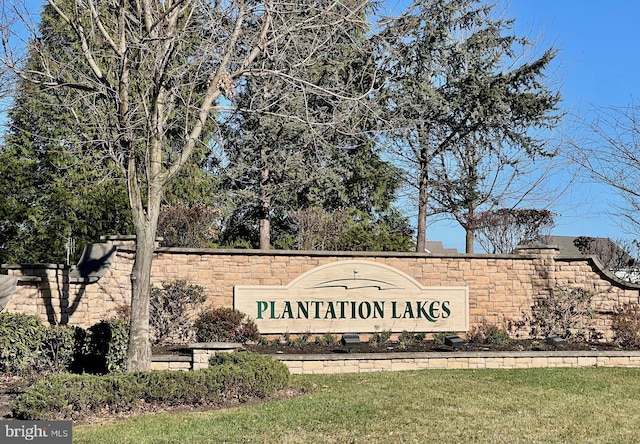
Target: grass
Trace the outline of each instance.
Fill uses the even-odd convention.
[[[640,442],[640,369],[610,368],[574,369],[487,370],[433,370],[409,372],[300,376],[293,378],[295,383],[316,387],[307,396],[239,408],[202,413],[166,414],[148,415],[101,425],[76,426],[73,431],[75,443],[159,444],[164,443],[491,443],[626,443]]]

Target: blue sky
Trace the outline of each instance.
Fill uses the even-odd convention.
[[[589,118],[594,108],[627,106],[640,95],[640,0],[511,0],[506,9],[506,16],[515,19],[515,31],[519,34],[539,38],[539,48],[554,46],[560,50],[555,65],[550,74],[556,79],[563,98],[563,107],[569,114],[560,128],[560,132],[570,132],[573,117]],[[611,191],[597,184],[576,183],[551,210],[558,214],[553,234],[560,235],[604,237],[615,239],[631,239],[630,235],[623,230],[615,218],[608,214],[610,201],[616,197]],[[442,240],[445,246],[464,252],[464,233],[455,223],[439,223],[427,229],[428,240]]]

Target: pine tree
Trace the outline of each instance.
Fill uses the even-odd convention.
[[[467,233],[466,250],[473,253],[473,237],[476,215],[483,204],[497,204],[505,190],[492,187],[499,179],[494,173],[517,175],[519,162],[526,158],[550,155],[544,148],[544,141],[533,138],[531,130],[550,128],[557,124],[560,117],[556,114],[559,95],[544,84],[544,73],[555,56],[555,51],[550,49],[531,61],[519,62],[519,50],[532,46],[529,41],[509,33],[513,21],[493,18],[494,7],[475,0],[423,0],[415,2],[407,13],[393,21],[379,36],[383,50],[382,61],[388,81],[384,92],[388,105],[389,138],[396,138],[394,153],[399,164],[404,166],[411,184],[418,190],[418,224],[417,251],[424,251],[427,214],[443,213],[452,217],[464,227]]]

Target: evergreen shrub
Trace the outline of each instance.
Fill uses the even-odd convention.
[[[285,365],[269,357],[249,352],[224,353],[212,359],[211,367],[196,371],[156,371],[106,375],[57,375],[40,381],[28,388],[26,392],[18,396],[13,407],[13,415],[18,420],[76,420],[88,415],[128,412],[143,409],[148,410],[150,406],[197,405],[214,404],[226,399],[246,400],[251,397],[264,397],[288,385],[289,373]]]
[[[197,342],[230,342],[245,343],[251,341],[259,341],[260,335],[257,326],[252,320],[247,318],[245,314],[235,309],[224,307],[207,309],[199,314],[194,324]]]
[[[18,313],[0,313],[0,373],[25,376],[36,373],[65,372],[71,368],[74,356],[75,346],[75,329],[71,327],[58,325],[50,326],[44,325],[37,316]]]
[[[96,374],[118,373],[126,371],[126,359],[129,335],[129,326],[127,321],[122,319],[101,320],[86,330],[80,330],[76,332],[76,354],[73,368],[74,372],[82,373],[86,372]]]
[[[41,351],[41,346],[46,334],[46,328],[37,316],[18,313],[6,313],[0,313],[0,372],[21,375],[31,372],[39,366]]]
[[[79,329],[66,325],[56,325],[45,328],[44,336],[40,345],[40,356],[38,370],[48,372],[61,373],[70,371],[72,368],[77,349],[76,338],[76,331]]]

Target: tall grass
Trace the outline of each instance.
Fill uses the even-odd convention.
[[[74,427],[74,443],[245,443],[600,443],[640,443],[640,369],[594,368],[587,369],[459,370],[435,370],[408,372],[302,376],[294,378],[294,383],[314,386],[310,394],[298,398],[208,413],[166,414],[151,415],[100,425],[78,426]]]

